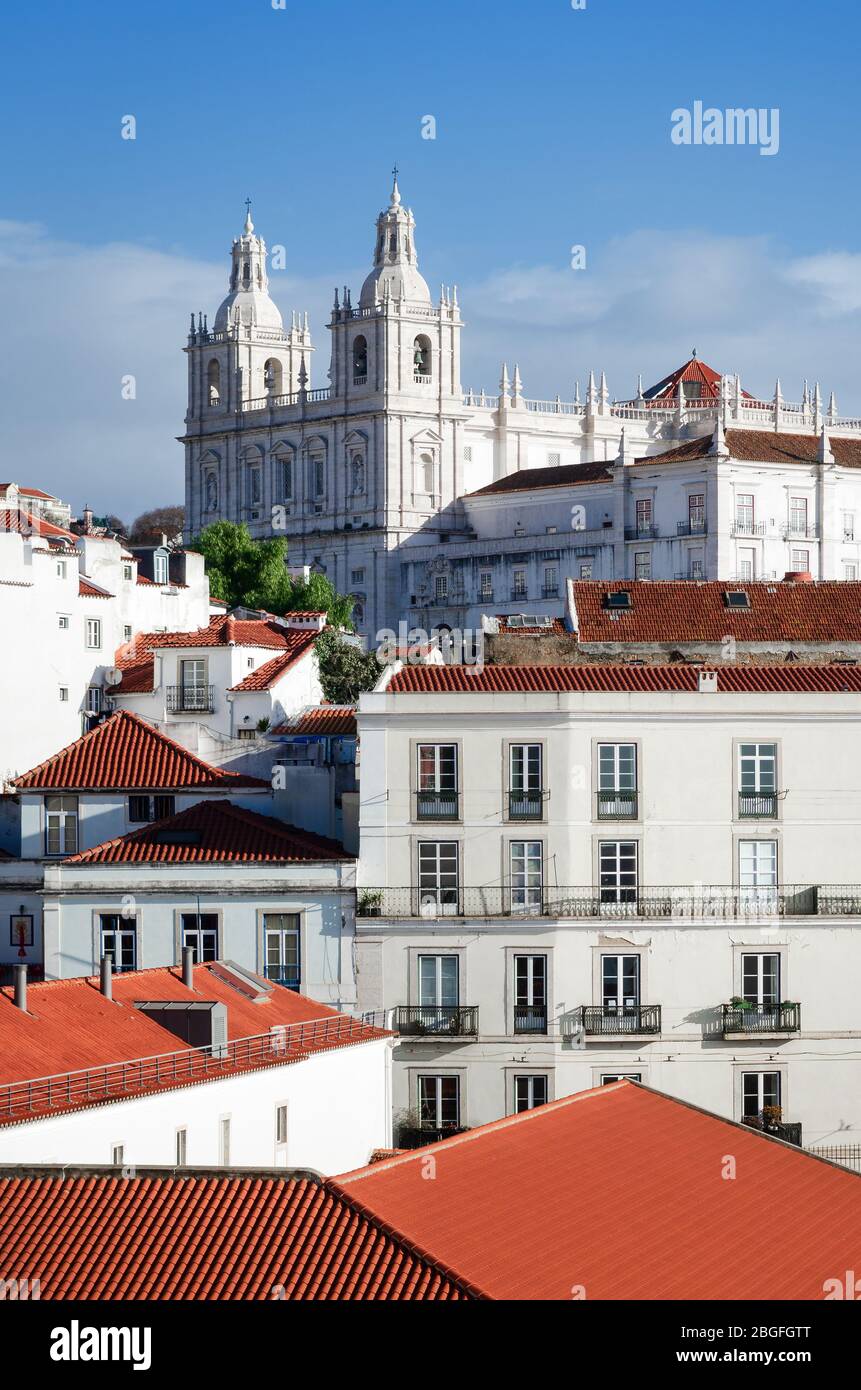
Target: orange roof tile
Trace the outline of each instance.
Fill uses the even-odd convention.
[[[171,1176],[124,1178],[113,1176],[65,1176],[48,1178],[0,1177],[0,1264],[5,1269],[39,1269],[41,1299],[246,1300],[447,1300],[470,1298],[470,1290],[317,1183],[285,1177]]]
[[[274,734],[286,736],[346,736],[355,735],[357,727],[355,706],[322,705],[310,707],[297,714],[293,720],[284,723],[272,731]]]
[[[122,672],[122,681],[110,689],[111,696],[145,693],[152,693],[155,688],[155,660],[153,654],[145,651],[141,654],[136,654],[137,648],[133,642],[129,653],[116,659],[116,668]]]
[[[123,709],[35,768],[14,779],[13,784],[19,790],[59,789],[66,790],[164,790],[190,787],[221,789],[269,786],[265,781],[209,765],[135,714]]]
[[[240,620],[228,615],[213,615],[208,626],[195,632],[151,633],[142,638],[150,649],[165,647],[213,647],[231,645],[279,649],[291,648],[308,637],[307,631],[290,630],[275,620]]]
[[[90,598],[110,598],[115,597],[110,592],[96,584],[86,576],[82,575],[79,578],[79,596]]]
[[[27,512],[19,508],[0,509],[0,532],[13,532],[25,534],[33,534],[50,539],[61,539],[73,542],[77,539],[70,531],[57,526],[43,518]]]
[[[689,665],[632,666],[600,663],[592,665],[454,666],[408,665],[392,677],[386,691],[395,694],[435,693],[479,694],[540,693],[650,693],[695,692],[698,688],[698,669]],[[775,666],[720,666],[717,685],[721,693],[841,693],[861,691],[861,666],[790,664]]]
[[[589,1300],[822,1300],[824,1279],[858,1267],[861,1255],[861,1177],[762,1134],[631,1082],[624,1081],[575,1095],[330,1181],[327,1186],[494,1300],[570,1300],[577,1285]],[[722,1181],[720,1175],[729,1153],[737,1160],[738,1181]],[[437,1181],[422,1181],[431,1155]],[[765,1193],[770,1219],[761,1220]]]
[[[581,643],[690,642],[719,642],[730,635],[740,642],[793,642],[861,643],[861,582],[843,581],[796,582],[788,581],[737,583],[725,581],[692,582],[686,581],[573,581],[573,590]],[[608,610],[603,603],[607,592],[629,592],[631,608]],[[723,597],[728,591],[748,594],[748,609],[728,608]]]
[[[470,497],[480,497],[541,488],[553,488],[577,486],[591,483],[612,481],[612,463],[601,461],[541,468],[525,468],[501,478],[466,495]]]
[[[318,634],[314,632],[302,632],[293,634],[301,640],[291,644],[288,650],[272,659],[248,675],[242,682],[230,689],[235,693],[242,693],[266,690],[274,686],[293,665],[297,661],[313,648]]]
[[[175,816],[159,821],[70,857],[64,861],[65,865],[119,863],[156,863],[170,865],[197,863],[248,864],[271,863],[314,863],[322,861],[347,861],[353,858],[339,843],[258,813],[242,809],[229,802],[201,801]]]
[[[776,433],[766,430],[742,429],[727,429],[726,443],[731,457],[741,461],[787,463],[816,463],[819,457],[820,435],[813,433]],[[707,434],[687,441],[668,450],[639,458],[635,462],[638,467],[659,463],[668,463],[704,459],[710,455],[713,445],[713,434]],[[836,465],[852,468],[861,467],[861,439],[829,435],[829,443]]]

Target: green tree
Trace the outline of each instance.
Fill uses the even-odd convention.
[[[350,629],[353,598],[339,594],[324,575],[312,574],[307,581],[291,578],[286,569],[287,541],[282,537],[254,541],[247,526],[221,520],[204,529],[193,547],[203,554],[212,596],[225,602],[230,607],[242,606],[261,609],[279,615],[294,611],[324,611],[331,626]]]
[[[364,652],[352,644],[341,639],[337,633],[330,629],[322,633],[316,643],[321,682],[325,698],[334,704],[355,704],[360,694],[371,689],[376,685],[383,668],[374,651]]]

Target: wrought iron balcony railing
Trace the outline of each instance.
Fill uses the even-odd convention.
[[[610,790],[605,789],[597,791],[597,816],[599,820],[613,820],[636,819],[638,815],[638,791],[629,789],[618,789]]]
[[[395,1031],[402,1037],[442,1037],[475,1038],[478,1034],[478,1006],[415,1005],[397,1007],[395,1014]]]
[[[528,1005],[514,1004],[514,1034],[519,1035],[535,1034],[542,1035],[548,1033],[548,1017],[546,1005]]]
[[[676,886],[631,888],[549,887],[528,890],[528,904],[520,901],[523,891],[506,887],[459,887],[454,885],[440,888],[360,888],[356,913],[360,917],[421,918],[523,916],[660,920],[731,919],[754,921],[797,916],[861,916],[861,885],[801,885],[773,887]]]
[[[741,1034],[755,1036],[759,1034],[790,1033],[798,1032],[801,1027],[801,1003],[787,1001],[778,1003],[749,1003],[745,1005],[727,1004],[722,1005],[722,1029],[724,1036],[731,1034]]]
[[[166,686],[166,707],[168,711],[173,713],[190,712],[197,713],[210,712],[214,711],[214,686],[197,685],[193,686]]]
[[[453,1137],[464,1132],[464,1128],[456,1124],[439,1127],[424,1126],[402,1126],[398,1128],[397,1135],[398,1148],[406,1149],[416,1149]]]
[[[655,539],[659,537],[659,530],[656,524],[644,524],[625,528],[625,537],[626,541],[631,541]]]
[[[761,1115],[747,1116],[743,1117],[742,1123],[752,1128],[781,1139],[798,1147],[802,1147],[802,1123],[788,1123],[773,1120]]]
[[[677,534],[680,536],[701,536],[706,534],[707,530],[707,525],[705,519],[699,521],[691,520],[677,522]]]
[[[595,1006],[582,1006],[563,1019],[562,1024],[563,1038],[583,1033],[587,1037],[617,1037],[627,1035],[659,1035],[661,1031],[661,1005],[647,1005],[611,1006],[599,1005]]]
[[[416,819],[421,820],[458,820],[459,796],[457,790],[438,790],[436,791],[417,791],[416,796]]]
[[[508,809],[509,819],[518,821],[541,820],[543,816],[543,792],[539,789],[529,789],[531,790],[509,791]]]
[[[776,790],[770,791],[740,791],[738,798],[738,818],[760,818],[773,819],[777,816],[778,800],[778,794]]]

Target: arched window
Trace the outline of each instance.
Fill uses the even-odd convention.
[[[264,387],[267,395],[278,396],[282,394],[283,374],[282,363],[277,359],[268,359],[264,365]]]
[[[256,510],[261,506],[263,499],[263,458],[260,450],[254,446],[244,450],[242,457],[244,478],[244,499],[245,507],[250,510]]]
[[[276,447],[272,454],[273,472],[273,495],[285,502],[290,502],[294,499],[295,476],[293,450],[283,444]]]
[[[390,254],[393,258],[396,257],[397,251],[397,236],[395,232],[391,232],[389,240],[389,248]]]
[[[353,372],[354,384],[366,384],[368,370],[368,352],[366,338],[362,335],[358,335],[354,341],[353,348]]]
[[[430,340],[425,335],[419,335],[414,342],[414,369],[416,381],[429,381],[431,377],[431,370],[432,352]]]
[[[210,406],[218,405],[220,401],[220,365],[218,359],[214,358],[209,361],[207,369],[207,377],[208,399]]]
[[[429,453],[424,453],[420,456],[419,465],[419,490],[432,497],[436,491],[436,467],[433,455]]]

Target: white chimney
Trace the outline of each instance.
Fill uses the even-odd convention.
[[[717,693],[718,689],[718,674],[717,670],[700,670],[698,673],[698,693]]]

